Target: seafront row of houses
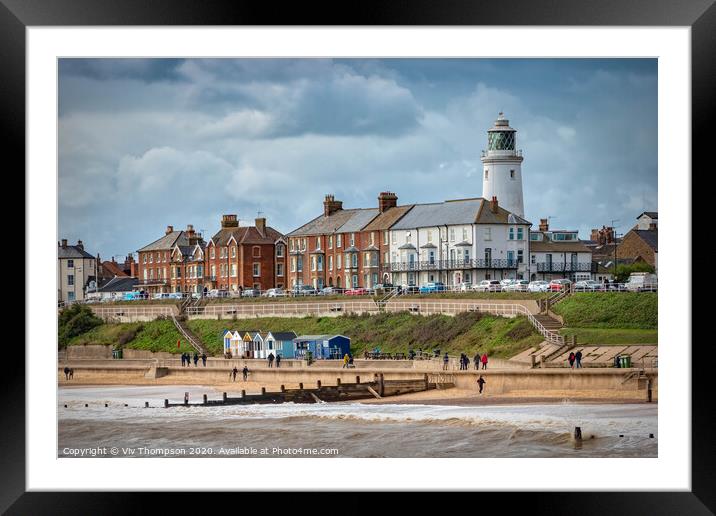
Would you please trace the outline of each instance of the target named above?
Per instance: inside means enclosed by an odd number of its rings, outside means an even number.
[[[82,245],[68,246],[65,239],[59,244],[58,299],[65,302],[82,299],[84,287],[106,288],[105,282],[136,278],[131,288],[151,293],[205,293],[212,290],[238,291],[309,286],[318,289],[329,286],[345,289],[372,288],[380,284],[416,286],[439,281],[448,287],[494,279],[558,280],[610,279],[616,262],[643,261],[657,268],[657,212],[644,212],[637,217],[637,225],[621,238],[610,226],[592,230],[591,240],[580,240],[577,230],[550,229],[549,219],[541,219],[536,230],[524,216],[522,189],[522,151],[516,148],[516,132],[501,113],[488,132],[487,150],[482,152],[483,174],[482,196],[440,202],[399,204],[395,192],[381,191],[374,207],[345,208],[333,195],[324,195],[322,213],[285,235],[268,225],[266,217],[257,217],[252,225],[242,225],[235,214],[222,215],[219,230],[207,240],[189,224],[183,231],[167,225],[164,235],[137,250],[136,262],[131,254],[122,265],[91,256]]]
[[[305,358],[309,352],[314,359],[336,359],[341,358],[350,352],[350,338],[340,335],[310,335],[298,336],[294,331],[278,332],[251,330],[228,330],[223,334],[224,354],[236,358],[267,358],[271,355],[286,358]]]

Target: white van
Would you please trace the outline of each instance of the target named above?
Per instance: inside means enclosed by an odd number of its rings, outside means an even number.
[[[657,291],[657,277],[655,274],[644,272],[637,272],[635,273],[631,273],[629,278],[625,286],[626,290],[639,292],[648,291]]]

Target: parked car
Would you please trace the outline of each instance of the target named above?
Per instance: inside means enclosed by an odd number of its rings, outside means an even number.
[[[248,289],[244,289],[241,293],[241,297],[259,297],[261,292],[257,289],[250,288]]]
[[[457,290],[462,292],[466,292],[472,290],[472,284],[469,282],[460,282],[456,287]]]
[[[419,288],[415,285],[412,285],[404,284],[400,286],[401,292],[404,294],[414,294],[419,292]]]
[[[281,288],[272,288],[267,290],[263,293],[261,295],[265,297],[282,297],[286,295],[285,291]]]
[[[321,296],[334,295],[339,293],[337,289],[332,286],[328,286],[318,290],[317,295]]]
[[[509,279],[504,279],[500,280],[500,284],[502,292],[503,291],[507,291],[507,287],[508,287],[513,284],[515,280],[511,279],[507,278]]]
[[[423,285],[419,288],[419,293],[424,294],[428,293],[441,292],[446,290],[444,283],[440,282],[431,282]]]
[[[648,291],[657,291],[658,284],[656,275],[651,273],[641,272],[631,273],[629,278],[625,285],[626,290],[639,292]]]
[[[583,280],[581,281],[577,281],[574,286],[574,290],[578,292],[593,292],[606,290],[603,284],[597,281],[593,280]]]
[[[291,291],[291,295],[296,296],[304,296],[317,295],[317,290],[313,287],[309,285],[302,285],[298,286],[294,286]]]
[[[207,297],[214,298],[224,298],[229,297],[229,292],[226,290],[216,289],[212,289],[207,293]]]
[[[547,292],[549,289],[549,282],[542,280],[536,280],[530,282],[528,286],[528,292]]]
[[[390,283],[381,283],[383,284],[378,284],[374,286],[374,290],[378,292],[387,292],[392,290],[396,288],[396,286]]]
[[[503,288],[503,291],[512,292],[528,292],[529,280],[514,280],[513,282]]]
[[[349,295],[353,296],[358,295],[366,295],[370,292],[367,290],[369,289],[359,287],[355,288],[349,289],[345,291],[345,295]]]
[[[572,282],[568,279],[555,279],[550,282],[548,290],[551,292],[560,292],[567,289],[571,286]]]
[[[482,292],[500,292],[502,289],[502,287],[499,280],[483,280],[472,288],[477,291]]]

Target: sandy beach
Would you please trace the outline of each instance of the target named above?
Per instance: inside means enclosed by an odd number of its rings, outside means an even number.
[[[480,395],[477,390],[447,388],[388,397],[381,399],[368,399],[358,401],[365,404],[414,404],[459,405],[467,406],[476,405],[539,403],[549,403],[569,401],[596,403],[625,403],[644,402],[643,393],[635,391],[592,390],[516,390],[496,395],[491,394],[488,388]],[[244,390],[249,394],[260,393],[263,387],[269,392],[279,392],[282,385],[287,389],[299,389],[299,383],[277,383],[264,381],[258,382],[250,380],[244,382],[239,374],[235,381],[229,381],[228,376],[226,382],[207,382],[207,377],[200,375],[190,375],[178,377],[167,376],[157,379],[151,379],[123,374],[108,374],[93,374],[87,377],[76,374],[72,380],[66,380],[63,374],[58,374],[58,385],[64,388],[96,386],[145,386],[200,385],[222,392],[232,393]],[[308,388],[313,386],[303,385]]]

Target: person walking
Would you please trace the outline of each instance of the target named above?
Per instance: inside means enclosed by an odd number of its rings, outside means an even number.
[[[275,362],[276,360],[276,367],[279,368],[280,366],[281,357],[280,354],[277,354],[276,357]]]
[[[484,353],[481,358],[482,368],[484,370],[488,369],[487,368],[488,358],[486,353]]]
[[[347,353],[346,353],[343,358],[343,364],[342,368],[347,368],[349,360],[349,357]]]
[[[64,369],[64,373],[66,377],[66,380],[69,380],[69,367],[66,366]]]
[[[581,361],[582,357],[582,353],[579,349],[575,355],[576,367],[577,368],[582,368]]]
[[[233,382],[237,381],[236,380],[236,377],[238,373],[238,369],[235,367],[234,367],[231,374],[233,375]]]
[[[249,370],[247,366],[245,365],[242,371],[244,381],[247,381],[249,373]]]
[[[474,368],[475,370],[479,370],[480,366],[480,361],[481,357],[479,353],[478,351],[474,357]]]
[[[273,353],[270,353],[268,357],[268,366],[269,368],[273,367],[273,363],[274,357]]]
[[[469,357],[465,353],[464,360],[465,365],[464,369],[467,370],[469,369],[470,361]]]
[[[205,353],[202,353],[201,358],[203,365],[203,367],[206,367],[207,357]]]
[[[448,370],[449,358],[448,353],[446,352],[443,358],[443,370]]]
[[[198,362],[199,358],[197,353],[195,352],[193,356],[194,366],[197,367],[198,367]]]
[[[575,353],[571,351],[568,357],[568,361],[570,366],[570,368],[574,368],[575,357]]]
[[[479,394],[482,394],[483,390],[483,387],[486,382],[483,377],[484,376],[480,375],[477,381],[477,382],[479,389]]]
[[[183,352],[181,355],[181,364],[183,368],[185,365],[185,356]]]
[[[73,368],[70,368],[69,371],[69,379],[72,380],[73,378],[74,371]]]

